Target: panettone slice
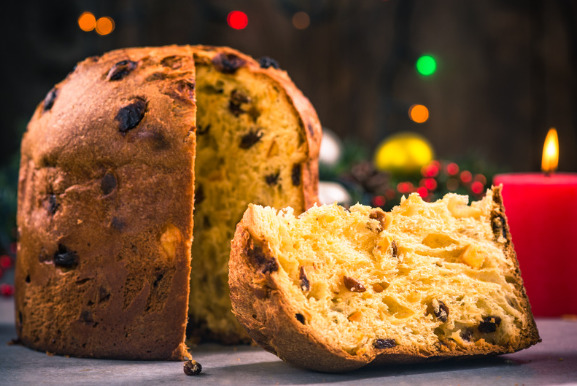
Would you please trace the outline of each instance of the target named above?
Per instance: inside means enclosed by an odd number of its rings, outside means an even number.
[[[332,372],[351,370],[368,364],[403,363],[443,358],[509,353],[531,346],[540,340],[524,289],[501,200],[500,188],[492,188],[483,199],[469,206],[467,197],[450,193],[437,202],[427,203],[414,193],[389,213],[358,204],[348,209],[335,205],[314,207],[296,218],[290,210],[283,211],[251,205],[237,227],[230,260],[230,283],[233,311],[255,341],[284,360],[301,367]]]

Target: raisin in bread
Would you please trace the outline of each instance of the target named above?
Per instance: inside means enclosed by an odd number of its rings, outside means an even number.
[[[429,359],[514,352],[534,344],[540,340],[524,289],[507,224],[499,188],[492,188],[483,199],[468,206],[466,196],[451,194],[434,203],[426,203],[414,193],[389,212],[360,205],[351,206],[350,211],[336,205],[314,207],[296,218],[290,209],[282,211],[250,205],[236,231],[230,259],[230,283],[233,311],[255,341],[284,360],[299,366],[316,370],[335,372],[355,369],[369,364],[400,363]]]
[[[226,278],[229,238],[249,201],[274,206],[292,205],[298,213],[315,201],[320,126],[314,110],[285,74],[269,61],[258,62],[232,49],[198,46],[122,49],[82,61],[65,80],[54,87],[36,110],[23,139],[19,185],[18,218],[19,239],[16,272],[16,328],[22,343],[39,350],[74,356],[137,359],[182,359],[190,357],[184,342],[189,298],[191,247],[195,260],[195,281],[190,292],[192,320],[204,322],[203,333],[236,341],[246,339],[230,313]],[[193,214],[195,196],[198,210]]]

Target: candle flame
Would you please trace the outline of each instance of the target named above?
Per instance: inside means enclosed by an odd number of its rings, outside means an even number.
[[[559,150],[558,137],[556,129],[552,128],[548,132],[545,141],[543,150],[542,163],[542,171],[546,173],[550,173],[554,172],[557,168],[558,164]]]

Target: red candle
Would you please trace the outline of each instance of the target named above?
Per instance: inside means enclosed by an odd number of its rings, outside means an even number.
[[[573,173],[544,174],[532,173],[522,174],[503,174],[495,176],[494,185],[503,184],[502,195],[512,237],[528,296],[535,316],[554,317],[569,314],[577,315],[577,174]],[[544,156],[544,170],[548,170],[547,163]],[[554,160],[552,168],[557,167]]]

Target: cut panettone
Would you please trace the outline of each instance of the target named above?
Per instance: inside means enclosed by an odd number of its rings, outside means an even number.
[[[23,139],[18,202],[18,254],[16,270],[16,328],[22,343],[39,350],[72,356],[136,359],[183,359],[189,357],[184,341],[187,318],[194,337],[236,342],[249,339],[231,315],[227,283],[227,265],[233,228],[250,202],[304,211],[316,199],[317,161],[320,139],[320,124],[312,106],[270,58],[259,62],[233,49],[201,46],[171,46],[167,47],[122,49],[85,60],[62,82],[55,86],[36,110]],[[191,249],[195,260],[190,278]],[[190,286],[190,316],[187,316]]]
[[[234,231],[249,203],[258,203],[279,208],[289,206],[300,212],[312,205],[316,196],[317,174],[311,161],[311,149],[316,148],[320,135],[314,112],[296,89],[279,76],[282,72],[255,69],[248,65],[250,58],[238,56],[239,60],[248,62],[235,71],[222,70],[218,52],[202,51],[196,53],[198,114],[197,118],[196,195],[194,218],[195,227],[192,260],[189,332],[193,338],[207,337],[226,343],[248,342],[249,338],[232,314],[228,288],[228,260]],[[269,59],[264,65],[274,65]]]
[[[416,194],[412,194],[390,212],[359,205],[346,209],[336,205],[314,207],[296,218],[290,210],[279,211],[251,204],[236,229],[230,260],[230,283],[233,311],[254,340],[283,359],[298,366],[323,371],[343,371],[358,368],[371,363],[401,363],[429,359],[514,352],[532,345],[540,340],[524,289],[501,201],[500,188],[494,188],[480,201],[467,205],[468,197],[451,194],[434,203],[426,203]]]

